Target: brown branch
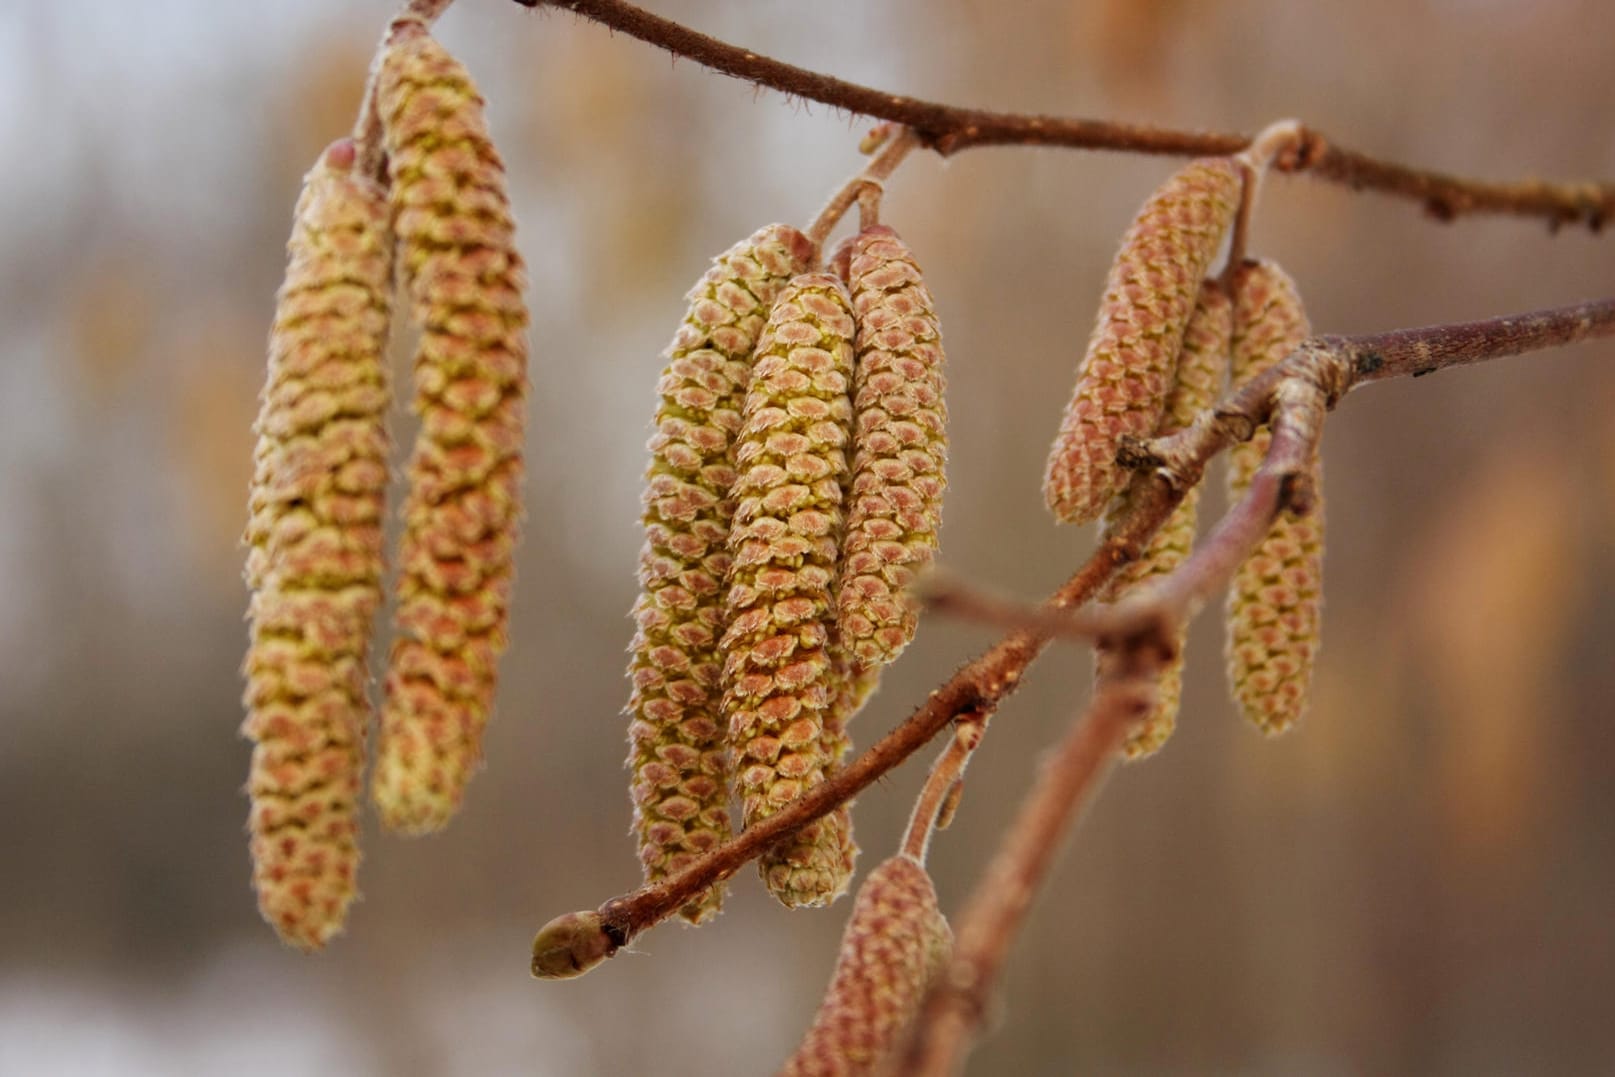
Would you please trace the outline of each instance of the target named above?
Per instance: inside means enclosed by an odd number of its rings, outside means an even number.
[[[1307,339],[1285,359],[1244,384],[1176,434],[1123,446],[1123,461],[1133,467],[1155,469],[1160,480],[1180,490],[1195,487],[1212,457],[1237,441],[1248,440],[1260,425],[1271,423],[1274,437],[1265,459],[1247,491],[1180,567],[1115,606],[1073,613],[1027,606],[941,576],[931,578],[920,593],[928,608],[947,615],[1064,638],[1091,640],[1145,636],[1162,641],[1165,627],[1191,616],[1208,597],[1226,584],[1281,510],[1308,512],[1314,492],[1305,483],[1326,412],[1353,388],[1394,377],[1419,376],[1439,370],[1615,335],[1615,298],[1479,321],[1356,336],[1324,336]]]
[[[856,760],[779,812],[709,853],[678,874],[606,902],[598,910],[566,914],[547,923],[533,939],[532,972],[540,978],[562,978],[580,974],[614,953],[643,931],[665,919],[699,893],[726,878],[786,836],[844,804],[911,755],[950,723],[975,715],[984,721],[1017,686],[1025,670],[1050,641],[1036,632],[1017,631],[962,668],[901,723]],[[1144,492],[1130,516],[1046,602],[1052,609],[1075,607],[1087,602],[1118,568],[1137,559],[1148,542],[1183,497],[1165,481],[1153,481]]]
[[[1615,299],[1604,299],[1563,307],[1479,321],[1346,338],[1321,337],[1323,345],[1337,350],[1353,366],[1353,387],[1403,376],[1422,376],[1445,368],[1496,359],[1615,334]]]
[[[952,1073],[973,1040],[986,1011],[987,995],[998,976],[1014,938],[1064,838],[1084,804],[1093,797],[1108,764],[1114,760],[1133,723],[1147,713],[1154,701],[1154,680],[1162,659],[1147,648],[1125,651],[1116,673],[1101,680],[1085,714],[1077,721],[1055,753],[1048,757],[1000,848],[958,920],[957,942],[951,963],[937,979],[918,1018],[899,1074],[935,1077]]]
[[[1185,132],[1144,125],[962,108],[881,91],[782,62],[702,34],[620,0],[515,0],[522,5],[559,7],[725,74],[787,94],[906,126],[937,152],[946,155],[971,147],[997,145],[1040,145],[1178,156],[1225,156],[1250,146],[1252,137],[1238,133]],[[1471,214],[1506,214],[1544,218],[1553,226],[1584,224],[1596,233],[1615,213],[1615,184],[1604,182],[1557,184],[1538,181],[1498,182],[1470,179],[1384,161],[1335,144],[1323,134],[1298,125],[1295,146],[1274,161],[1280,172],[1304,172],[1358,190],[1371,190],[1419,201],[1431,215],[1444,221]]]

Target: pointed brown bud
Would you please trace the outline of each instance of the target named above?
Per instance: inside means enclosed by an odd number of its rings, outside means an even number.
[[[1214,404],[1227,376],[1233,315],[1231,299],[1216,282],[1203,283],[1200,296],[1185,332],[1173,388],[1156,434],[1165,436],[1188,426],[1200,412]],[[1101,601],[1114,602],[1145,581],[1173,572],[1190,554],[1195,536],[1199,487],[1191,488],[1150,542],[1141,558],[1122,567],[1102,593]],[[1180,627],[1173,655],[1163,666],[1157,682],[1156,703],[1148,715],[1137,724],[1122,747],[1128,759],[1142,758],[1160,749],[1174,729],[1180,703],[1186,634]],[[1144,487],[1137,477],[1112,504],[1105,515],[1107,534],[1122,522],[1130,512],[1133,496]],[[1107,652],[1102,648],[1096,652],[1098,676],[1104,675]]]
[[[837,687],[832,653],[834,622],[831,589],[839,558],[844,484],[848,473],[845,449],[850,437],[853,316],[844,288],[833,275],[818,273],[799,276],[776,298],[759,343],[734,456],[737,472],[726,596],[727,628],[721,642],[723,701],[747,826],[771,815],[823,780],[846,746],[832,726]],[[805,828],[766,855],[759,865],[772,891],[786,905],[823,904],[845,887],[844,871],[851,851],[843,814],[833,814]]]
[[[488,135],[481,98],[464,68],[415,22],[398,25],[382,57],[377,79],[377,104],[385,132],[395,229],[414,319],[423,332],[414,366],[414,410],[422,420],[411,461],[399,561],[397,639],[391,656],[372,796],[385,824],[396,830],[418,834],[442,827],[460,804],[467,782],[480,761],[482,732],[493,707],[497,660],[504,651],[520,503],[527,350],[524,264],[516,250],[502,162]]]
[[[1227,604],[1228,633],[1227,648],[1228,672],[1233,695],[1246,717],[1267,734],[1281,733],[1295,723],[1305,710],[1312,669],[1320,641],[1323,527],[1320,462],[1314,459],[1310,486],[1317,493],[1310,512],[1303,516],[1281,511],[1263,540],[1241,566],[1230,586]],[[1310,334],[1308,323],[1294,282],[1272,262],[1255,262],[1240,268],[1234,288],[1233,380],[1236,386],[1282,360]],[[1249,441],[1232,449],[1229,474],[1231,497],[1241,496],[1265,457],[1272,437],[1265,425]]]
[[[717,647],[724,620],[724,580],[730,561],[727,544],[734,505],[729,492],[735,477],[732,441],[738,432],[757,340],[772,303],[791,278],[805,271],[814,254],[809,240],[794,228],[773,224],[723,253],[690,293],[688,311],[668,351],[668,364],[662,375],[644,502],[645,545],[640,556],[641,595],[633,613],[637,626],[630,669],[630,757],[635,824],[646,882],[655,883],[677,872],[730,837],[726,732],[719,708],[721,665]],[[698,923],[719,911],[722,884],[680,910],[686,919]]]
[[[856,319],[855,426],[850,503],[837,598],[841,641],[858,664],[868,667],[891,663],[913,638],[918,610],[908,591],[916,575],[932,564],[937,548],[945,479],[946,417],[941,339],[934,304],[908,248],[888,226],[876,226],[859,234],[853,242],[847,273]]]
[[[1170,178],[1146,202],[1127,233],[1110,272],[1097,323],[1047,465],[1043,491],[1049,508],[1060,522],[1084,523],[1097,517],[1127,477],[1115,460],[1121,436],[1149,437],[1155,430],[1163,412],[1184,333],[1207,271],[1239,206],[1242,174],[1232,160],[1219,158],[1194,161]]]
[[[287,943],[312,951],[340,930],[354,895],[358,860],[356,812],[368,718],[366,654],[383,573],[381,524],[387,475],[386,408],[389,400],[385,361],[392,269],[385,191],[353,173],[354,146],[344,139],[331,146],[305,180],[288,249],[289,261],[271,335],[247,531],[251,642],[245,662],[247,717],[243,732],[255,742],[248,785],[254,877],[261,912]]]
[[[952,933],[939,908],[934,886],[922,865],[901,853],[877,866],[862,884],[855,900],[826,997],[802,1043],[780,1071],[782,1077],[848,1077],[876,1072],[901,1044],[906,1031],[915,1018],[929,986],[943,968],[952,950]]]

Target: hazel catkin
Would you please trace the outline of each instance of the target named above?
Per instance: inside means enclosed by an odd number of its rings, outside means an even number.
[[[1155,435],[1165,436],[1190,425],[1198,413],[1214,404],[1225,380],[1228,368],[1233,316],[1232,302],[1219,284],[1209,280],[1204,284],[1185,332],[1172,390]],[[1191,487],[1137,560],[1123,566],[1101,593],[1101,601],[1114,602],[1147,581],[1171,573],[1189,557],[1195,537],[1199,486]],[[1123,744],[1123,755],[1130,760],[1145,757],[1160,749],[1174,729],[1180,704],[1186,634],[1180,626],[1176,634],[1174,654],[1162,667],[1156,683],[1156,705],[1135,726]],[[1106,535],[1129,515],[1133,494],[1143,488],[1137,476],[1106,510]],[[1104,676],[1108,651],[1102,647],[1096,651],[1097,676]]]
[[[845,289],[833,274],[815,273],[796,277],[774,302],[760,339],[734,454],[737,475],[725,603],[727,627],[721,641],[723,702],[746,826],[768,817],[823,780],[846,746],[833,724],[843,684],[837,682],[832,587],[838,562],[852,412],[851,399],[853,316]],[[826,904],[845,889],[852,851],[844,811],[818,819],[762,856],[759,866],[771,891],[787,906]]]
[[[937,550],[942,498],[945,488],[946,416],[941,338],[934,304],[910,251],[890,227],[878,225],[862,231],[851,244],[846,275],[856,320],[854,395],[855,427],[847,525],[837,595],[840,640],[858,666],[877,667],[893,661],[914,636],[918,612],[908,590],[916,575],[931,564]]]
[[[504,650],[519,516],[527,352],[524,266],[515,246],[503,164],[489,137],[478,92],[464,68],[428,34],[422,22],[396,19],[378,69],[375,94],[385,136],[395,232],[413,316],[422,333],[414,365],[413,409],[422,419],[409,467],[399,563],[397,629],[387,677],[379,749],[370,792],[385,824],[398,831],[420,833],[441,828],[459,806],[467,782],[480,760],[482,733],[493,707],[497,661]]]
[[[641,593],[634,610],[637,631],[632,645],[629,762],[639,852],[647,883],[666,878],[730,837],[726,732],[719,708],[721,665],[717,648],[724,621],[724,582],[731,560],[727,545],[734,506],[730,491],[735,479],[733,440],[738,432],[758,336],[778,293],[810,264],[815,249],[805,236],[787,225],[766,226],[721,255],[689,294],[689,309],[668,350],[668,363],[657,388],[660,396],[643,501],[646,538],[639,565]],[[721,883],[680,910],[688,921],[699,922],[717,913],[723,896]]]
[[[1121,436],[1147,437],[1155,431],[1163,411],[1186,327],[1208,269],[1240,204],[1242,179],[1239,167],[1229,158],[1195,160],[1172,176],[1147,200],[1127,232],[1109,274],[1096,325],[1045,469],[1044,492],[1048,507],[1060,522],[1081,524],[1097,517],[1127,477],[1115,458]]]
[[[779,1072],[782,1077],[846,1077],[873,1073],[889,1060],[917,1015],[926,992],[951,955],[952,933],[938,906],[937,895],[924,866],[902,853],[874,867],[858,890],[827,993],[804,1039]]]
[[[242,731],[255,743],[248,782],[253,880],[262,914],[288,944],[314,951],[340,930],[357,887],[357,809],[368,715],[366,655],[383,574],[382,530],[389,444],[384,423],[389,399],[385,355],[391,293],[392,249],[385,192],[374,181],[352,174],[356,147],[343,139],[328,148],[305,180],[288,246],[289,260],[270,337],[267,382],[261,406],[247,531],[251,640],[245,663],[247,717]]]
[[[1313,664],[1320,643],[1323,523],[1320,462],[1313,458],[1311,481],[1314,497],[1312,508],[1304,517],[1285,510],[1276,517],[1267,534],[1237,570],[1227,598],[1227,665],[1231,690],[1244,715],[1265,734],[1278,734],[1296,723],[1305,709]],[[1232,345],[1232,377],[1236,386],[1281,361],[1309,335],[1309,324],[1293,281],[1274,262],[1249,262],[1236,273],[1233,295],[1235,309]],[[1272,433],[1263,425],[1250,440],[1231,449],[1229,475],[1231,498],[1236,499],[1246,490],[1267,453]]]

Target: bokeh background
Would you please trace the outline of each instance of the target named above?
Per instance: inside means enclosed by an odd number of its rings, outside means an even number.
[[[668,925],[578,983],[529,981],[526,947],[537,924],[633,886],[622,720],[640,476],[661,351],[706,260],[768,220],[803,222],[857,164],[862,121],[734,83],[573,18],[463,0],[439,28],[481,81],[512,181],[534,308],[529,516],[500,705],[465,812],[441,837],[407,842],[366,829],[363,895],[344,937],[312,959],[284,950],[258,918],[248,886],[238,665],[245,642],[240,535],[264,343],[298,179],[325,143],[348,128],[389,2],[71,1],[0,8],[0,619],[0,1072],[8,1074],[750,1074],[770,1071],[809,1021],[849,905],[790,915],[744,873],[721,921],[698,932]],[[1615,344],[1607,342],[1369,389],[1344,403],[1327,427],[1328,612],[1313,709],[1299,732],[1268,743],[1243,726],[1223,694],[1217,617],[1194,628],[1182,728],[1160,758],[1116,774],[1076,834],[1022,935],[972,1073],[1598,1074],[1615,1068]],[[1597,0],[1376,0],[1323,6],[1259,0],[756,2],[657,0],[655,10],[760,51],[907,94],[989,106],[1246,130],[1292,114],[1366,151],[1484,177],[1615,178],[1615,7]],[[943,563],[964,576],[1030,597],[1053,588],[1094,539],[1047,523],[1038,478],[1118,235],[1169,161],[1018,147],[914,158],[892,181],[886,214],[918,251],[945,320],[953,428]],[[1433,224],[1408,203],[1282,177],[1268,184],[1251,244],[1298,278],[1319,331],[1360,332],[1506,313],[1612,293],[1615,240],[1508,219]],[[1087,695],[1089,656],[1056,650],[994,721],[957,820],[931,858],[945,908],[957,910],[976,881],[1041,753]],[[867,744],[992,635],[973,626],[929,622],[854,728]],[[893,850],[924,765],[916,761],[859,799],[865,867]]]

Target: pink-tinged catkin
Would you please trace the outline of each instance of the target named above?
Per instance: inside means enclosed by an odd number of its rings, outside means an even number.
[[[875,226],[860,233],[852,243],[847,275],[856,321],[854,393],[855,428],[850,501],[837,598],[840,639],[858,666],[871,667],[890,663],[912,641],[918,609],[907,591],[916,575],[932,563],[937,549],[945,479],[946,425],[942,345],[934,304],[909,249],[889,226]]]
[[[441,828],[455,812],[481,756],[481,738],[493,706],[497,660],[504,650],[519,516],[527,351],[524,265],[515,248],[503,165],[487,134],[481,98],[466,72],[416,21],[397,22],[377,75],[377,103],[385,134],[394,222],[414,319],[422,331],[414,366],[414,409],[422,421],[412,456],[399,559],[397,638],[391,655],[372,796],[384,823],[399,832],[422,833]]]
[[[1266,734],[1278,734],[1293,725],[1305,710],[1313,665],[1320,642],[1323,526],[1320,461],[1313,459],[1311,480],[1316,499],[1305,517],[1282,511],[1265,537],[1237,571],[1227,599],[1227,661],[1231,690],[1244,715]],[[1294,282],[1272,262],[1254,262],[1239,269],[1234,286],[1235,313],[1232,349],[1232,375],[1235,386],[1282,360],[1310,334],[1309,325]],[[1242,496],[1267,453],[1272,434],[1264,425],[1251,440],[1232,449],[1229,474],[1231,497]]]
[[[1205,282],[1185,332],[1174,384],[1156,434],[1166,436],[1191,424],[1197,414],[1214,404],[1227,376],[1233,319],[1233,303],[1216,281]],[[1155,535],[1140,558],[1123,567],[1101,593],[1101,601],[1114,602],[1143,583],[1174,571],[1190,554],[1195,536],[1199,486],[1191,488]],[[1158,678],[1156,706],[1134,728],[1123,745],[1124,757],[1137,760],[1159,750],[1174,730],[1180,705],[1186,633],[1178,629],[1174,656],[1165,663]],[[1136,480],[1108,507],[1104,523],[1107,534],[1129,515],[1133,493],[1143,487]],[[1102,648],[1096,654],[1099,675],[1103,675],[1108,651]]]
[[[261,913],[287,943],[315,950],[340,930],[353,897],[359,859],[356,816],[368,719],[366,654],[383,575],[382,532],[389,443],[384,423],[389,397],[385,359],[392,277],[392,248],[385,191],[353,173],[355,145],[344,139],[332,145],[306,178],[288,247],[289,261],[272,329],[250,496],[247,579],[252,595],[244,733],[255,742],[248,783],[253,877]]]
[[[730,837],[726,730],[719,709],[721,670],[718,646],[724,623],[724,583],[731,561],[727,545],[734,506],[730,491],[735,479],[733,440],[738,433],[757,341],[772,303],[790,279],[805,271],[813,258],[813,244],[795,228],[775,224],[757,232],[721,255],[689,294],[689,309],[671,344],[661,381],[644,501],[645,544],[640,557],[641,594],[633,613],[637,625],[630,668],[630,766],[636,831],[646,882],[657,883]],[[680,911],[689,922],[699,923],[719,911],[723,889],[719,883]]]
[[[936,892],[923,865],[901,853],[874,868],[860,887],[844,934],[828,991],[802,1043],[781,1069],[781,1077],[849,1077],[877,1072],[900,1047],[928,989],[947,962],[952,949],[952,933],[939,908]]]
[[[1082,524],[1096,518],[1127,479],[1115,458],[1122,436],[1149,437],[1155,430],[1163,412],[1184,334],[1204,277],[1241,203],[1240,169],[1229,159],[1214,158],[1192,161],[1163,184],[1144,205],[1125,236],[1110,272],[1095,329],[1047,463],[1043,492],[1049,509],[1061,522]]]
[[[837,675],[832,588],[839,557],[852,411],[851,399],[853,316],[844,287],[832,274],[816,273],[796,277],[776,300],[761,335],[734,455],[737,473],[725,601],[727,627],[721,641],[723,701],[744,815],[748,826],[775,813],[825,778],[847,746],[837,719],[846,682]],[[826,904],[845,890],[853,851],[845,812],[822,817],[762,856],[759,867],[770,890],[787,906]]]

